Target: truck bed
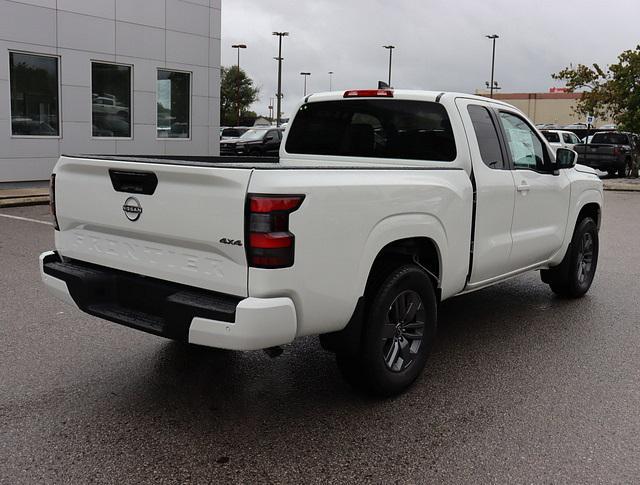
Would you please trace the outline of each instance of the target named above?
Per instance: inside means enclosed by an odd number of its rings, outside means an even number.
[[[279,165],[279,157],[222,156],[186,156],[164,155],[138,155],[134,156],[120,155],[62,155],[69,158],[91,159],[98,160],[162,164],[167,165],[174,165],[208,167],[247,168],[257,167],[264,168],[281,168]]]
[[[139,163],[211,168],[228,168],[274,170],[304,169],[311,170],[353,170],[357,169],[376,170],[428,170],[447,171],[451,170],[462,171],[461,167],[431,166],[412,164],[400,164],[396,162],[387,164],[376,163],[352,162],[328,163],[324,165],[316,161],[311,164],[302,161],[298,162],[289,160],[285,163],[280,163],[279,157],[220,156],[186,156],[164,155],[138,155],[134,156],[120,155],[62,155],[63,157],[90,160],[100,160],[118,162]]]

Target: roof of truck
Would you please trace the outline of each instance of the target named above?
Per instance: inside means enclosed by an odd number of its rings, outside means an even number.
[[[337,91],[313,93],[309,95],[305,98],[305,102],[316,102],[340,99],[358,99],[357,97],[349,98],[345,98],[345,92],[366,91],[372,92],[379,91],[391,91],[394,96],[366,96],[367,98],[386,99],[403,99],[420,100],[438,102],[446,98],[460,98],[473,99],[484,102],[488,102],[513,108],[513,106],[508,103],[498,100],[482,96],[472,94],[456,92],[417,90],[393,89],[363,89],[361,90],[355,89]]]

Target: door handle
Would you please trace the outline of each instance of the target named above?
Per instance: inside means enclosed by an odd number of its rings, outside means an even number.
[[[529,192],[530,188],[530,187],[526,182],[522,182],[521,184],[517,186],[517,191],[521,193],[525,193]]]

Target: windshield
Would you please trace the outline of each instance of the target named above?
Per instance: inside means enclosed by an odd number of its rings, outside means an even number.
[[[251,129],[244,133],[240,138],[240,140],[245,141],[254,141],[263,139],[264,136],[267,130],[261,130]]]
[[[545,138],[551,143],[559,143],[560,139],[558,133],[552,132],[542,132]]]
[[[226,128],[222,130],[221,136],[226,137],[239,137],[248,130],[240,128]]]
[[[606,144],[627,145],[629,144],[627,135],[622,134],[618,133],[598,133],[593,136],[591,143],[594,144]]]

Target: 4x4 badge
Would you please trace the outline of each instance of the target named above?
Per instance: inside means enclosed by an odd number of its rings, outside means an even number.
[[[240,240],[234,240],[226,238],[222,238],[219,242],[226,245],[243,246],[242,241]]]

